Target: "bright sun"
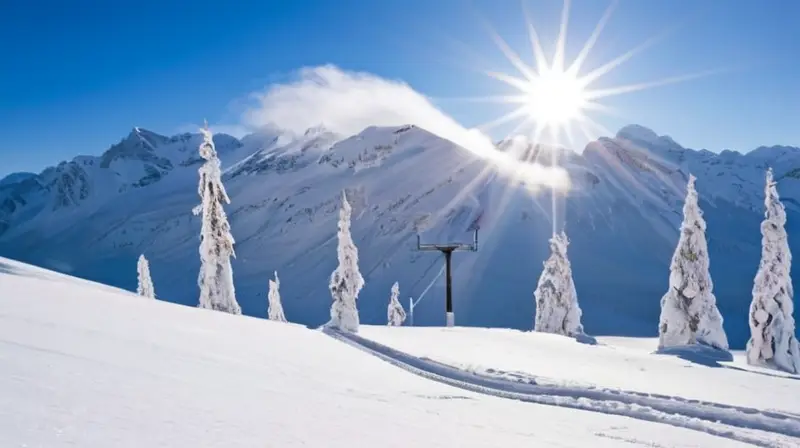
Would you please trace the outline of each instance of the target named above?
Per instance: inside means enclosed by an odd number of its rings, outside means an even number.
[[[618,1],[612,1],[595,28],[573,61],[568,65],[565,60],[565,46],[570,0],[564,0],[558,36],[552,58],[546,56],[542,44],[525,8],[525,16],[528,33],[534,57],[534,64],[529,65],[495,32],[490,29],[492,36],[499,48],[520,74],[514,75],[487,70],[486,74],[506,84],[515,90],[514,94],[475,98],[479,101],[497,102],[516,105],[512,111],[478,127],[484,132],[507,123],[519,121],[509,135],[525,133],[538,143],[545,134],[554,139],[553,143],[561,145],[560,136],[566,135],[569,144],[574,144],[575,137],[573,131],[580,131],[587,140],[592,140],[598,135],[609,135],[610,131],[588,116],[589,112],[615,113],[612,109],[600,103],[603,98],[637,91],[709,75],[716,70],[646,82],[603,88],[592,88],[596,81],[654,43],[654,39],[646,40],[630,50],[586,73],[579,75],[589,54],[610,17]]]
[[[562,71],[547,70],[531,81],[526,91],[527,103],[524,107],[531,118],[541,125],[551,127],[561,127],[580,117],[587,102],[582,84],[576,77]]]

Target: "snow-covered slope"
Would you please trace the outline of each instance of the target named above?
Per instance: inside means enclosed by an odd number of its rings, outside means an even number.
[[[723,354],[704,348],[675,350],[673,354],[654,354],[658,345],[658,338],[601,338],[598,345],[581,344],[572,339],[556,335],[503,329],[457,328],[410,328],[388,329],[384,327],[363,326],[359,335],[413,355],[430,359],[477,373],[521,381],[533,381],[537,384],[589,388],[608,388],[720,403],[727,405],[788,412],[800,415],[800,404],[796,397],[800,384],[800,376],[748,366],[743,352],[734,352],[733,359],[719,359]]]
[[[415,376],[316,331],[301,326],[172,305],[0,258],[0,446],[52,447],[206,447],[381,446],[385,447],[506,446],[620,447],[643,446],[697,447],[702,446],[737,447],[747,445],[696,431],[629,418],[520,402],[462,390]]]
[[[0,258],[0,446],[53,447],[207,447],[380,446],[391,447],[484,446],[641,447],[745,447],[738,440],[756,440],[762,446],[793,446],[790,436],[673,415],[664,423],[649,421],[650,412],[639,406],[633,418],[537,404],[449,386],[409,372],[321,332],[300,326],[174,305]],[[744,421],[778,424],[754,411]],[[794,419],[780,426],[783,432],[793,431]],[[439,343],[437,335],[422,331],[420,335]],[[607,403],[612,414],[626,405]],[[619,363],[621,377],[628,365],[616,358]],[[401,329],[405,336],[421,331]],[[531,338],[532,348],[541,342]]]
[[[557,195],[554,209],[549,191],[533,193],[462,148],[414,126],[371,128],[347,138],[316,128],[300,136],[269,129],[241,140],[219,134],[215,139],[226,169],[224,181],[232,202],[227,208],[238,253],[233,265],[237,294],[245,314],[265,316],[268,279],[276,269],[282,279],[282,295],[288,320],[317,326],[328,318],[327,278],[335,266],[336,209],[340,191],[345,188],[354,208],[353,232],[366,285],[358,301],[363,323],[384,323],[390,286],[399,280],[402,302],[419,295],[438,278],[415,311],[415,324],[442,324],[444,320],[440,255],[414,251],[418,231],[425,241],[471,240],[470,227],[480,219],[480,251],[454,255],[455,310],[457,324],[530,329],[533,323],[533,293],[552,229],[565,226],[570,239],[570,258],[586,331],[592,334],[650,336],[657,334],[659,300],[667,286],[669,261],[677,238],[687,174],[694,173],[707,224],[714,288],[732,347],[742,348],[749,335],[746,314],[759,257],[764,169],[773,165],[788,212],[789,241],[796,253],[797,215],[800,210],[800,149],[785,147],[760,148],[745,155],[728,151],[719,154],[683,148],[671,139],[635,124],[589,145],[582,154],[531,145],[519,138],[499,143],[499,148],[525,159],[550,163],[553,158],[571,174],[571,191]],[[190,213],[197,200],[198,135],[167,137],[136,129],[100,158],[78,157],[0,192],[0,254],[128,289],[135,289],[136,260],[142,252],[150,259],[156,293],[182,304],[196,305],[199,219]]]

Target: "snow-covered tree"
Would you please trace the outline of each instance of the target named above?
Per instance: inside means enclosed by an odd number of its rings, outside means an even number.
[[[762,241],[762,257],[754,282],[752,303],[750,307],[749,318],[751,337],[747,344],[747,359],[750,364],[771,366],[793,373],[800,373],[800,352],[795,334],[795,324],[793,316],[793,289],[790,276],[791,256],[785,229],[786,215],[784,207],[780,201],[771,169],[766,174],[765,201],[765,218],[761,225]]]
[[[577,336],[583,334],[583,328],[581,322],[581,311],[578,304],[577,295],[572,276],[571,266],[567,256],[567,247],[569,243],[566,234],[562,232],[553,236],[550,240],[551,255],[544,263],[544,269],[541,275],[534,295],[536,303],[536,311],[534,331],[560,334],[570,336]]]
[[[717,307],[709,270],[709,257],[705,235],[706,225],[703,215],[698,203],[698,197],[695,187],[695,177],[690,174],[687,186],[687,191],[683,209],[684,218],[680,228],[680,237],[671,261],[669,283],[669,289],[661,300],[661,312],[659,326],[659,348],[670,347],[701,343],[723,350],[728,350],[728,341],[722,325],[722,317]]]
[[[279,288],[280,283],[277,272],[274,272],[275,280],[269,279],[268,306],[268,319],[274,321],[287,322],[282,306]]]
[[[155,298],[154,288],[150,273],[149,265],[148,261],[142,253],[139,258],[137,263],[138,281],[137,293],[141,296],[149,298]]]
[[[222,183],[221,176],[220,162],[217,156],[211,133],[206,124],[201,130],[204,139],[199,148],[200,156],[207,161],[199,168],[199,181],[198,192],[202,203],[193,209],[195,215],[202,214],[200,252],[201,266],[198,278],[200,292],[199,307],[241,315],[241,309],[236,300],[230,257],[235,257],[234,242],[223,204],[229,204],[230,200]]]
[[[331,320],[327,326],[346,331],[357,332],[359,324],[359,316],[356,302],[358,295],[364,284],[364,280],[358,268],[358,251],[352,239],[350,232],[351,207],[347,200],[345,193],[343,191],[338,226],[338,266],[331,275],[329,287],[333,301],[331,308]]]
[[[402,305],[399,300],[399,283],[395,282],[391,289],[391,294],[387,312],[387,320],[389,326],[401,326],[406,318],[406,313]]]

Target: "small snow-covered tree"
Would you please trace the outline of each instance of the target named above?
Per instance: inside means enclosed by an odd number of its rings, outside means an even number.
[[[795,324],[793,316],[793,289],[790,276],[791,256],[785,229],[786,217],[785,209],[779,198],[772,171],[770,168],[766,175],[765,198],[765,218],[761,225],[762,241],[762,255],[758,271],[755,278],[749,315],[749,324],[751,331],[751,337],[746,346],[747,359],[749,364],[770,366],[794,373],[800,373],[800,352],[795,334]]]
[[[399,300],[399,283],[395,282],[391,289],[391,294],[387,312],[387,320],[389,326],[402,326],[402,325],[406,318],[406,313],[402,305]]]
[[[148,261],[142,253],[139,258],[137,263],[138,281],[137,293],[141,296],[149,298],[155,298],[154,288],[150,273],[149,265]]]
[[[287,322],[282,306],[279,288],[280,283],[277,272],[274,272],[275,280],[269,279],[268,306],[268,319],[274,321]]]
[[[553,333],[570,336],[577,336],[583,334],[583,328],[581,322],[581,311],[578,304],[577,295],[572,276],[571,266],[567,256],[567,247],[569,243],[566,234],[562,232],[553,236],[550,240],[551,255],[544,263],[544,269],[540,277],[534,295],[536,303],[536,313],[534,327],[534,331],[540,332]]]
[[[331,276],[329,286],[333,301],[331,308],[331,321],[327,324],[332,328],[352,332],[357,332],[359,324],[359,318],[357,306],[357,297],[364,284],[364,280],[358,268],[358,250],[354,243],[350,232],[351,214],[352,210],[343,191],[338,226],[338,265]]]
[[[659,348],[701,343],[723,350],[728,350],[728,341],[722,325],[722,317],[717,307],[709,270],[710,263],[705,234],[706,224],[699,206],[694,176],[690,174],[687,186],[687,191],[683,209],[684,218],[680,228],[680,237],[671,261],[669,283],[669,289],[661,300],[661,312],[659,326]]]
[[[200,252],[201,266],[198,278],[198,285],[200,289],[199,307],[241,315],[241,308],[236,301],[231,262],[231,257],[235,257],[234,242],[223,204],[229,204],[230,200],[222,183],[220,161],[217,156],[211,133],[207,124],[201,129],[203,140],[199,147],[200,156],[207,161],[199,169],[199,181],[198,192],[202,203],[193,209],[195,215],[202,214]]]

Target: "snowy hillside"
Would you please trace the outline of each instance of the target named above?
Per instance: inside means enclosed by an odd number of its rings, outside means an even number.
[[[227,208],[238,255],[233,264],[237,295],[245,314],[265,316],[267,283],[274,270],[279,272],[287,319],[316,326],[327,320],[327,279],[335,265],[336,212],[340,190],[346,189],[354,209],[353,232],[366,285],[359,298],[362,323],[383,323],[390,286],[399,280],[402,302],[419,295],[438,277],[414,313],[417,325],[444,323],[440,256],[414,251],[418,231],[424,241],[471,239],[470,228],[479,217],[481,246],[478,252],[454,255],[455,312],[458,324],[529,329],[533,323],[533,293],[547,250],[547,240],[553,229],[550,192],[533,193],[459,146],[413,126],[368,129],[346,138],[319,128],[298,136],[272,129],[238,140],[222,134],[214,137],[226,171],[224,181],[232,202]],[[796,219],[800,206],[800,148],[765,147],[746,154],[690,150],[641,126],[632,125],[589,145],[581,155],[529,145],[522,138],[499,143],[500,150],[549,164],[555,154],[572,179],[570,192],[557,196],[555,228],[565,227],[570,239],[570,257],[587,333],[603,335],[652,336],[657,332],[659,301],[667,287],[669,261],[676,241],[687,174],[694,173],[707,222],[711,267],[718,302],[732,348],[742,348],[749,334],[746,312],[759,257],[764,169],[773,165],[789,216],[787,229],[794,252],[800,250]],[[138,128],[100,157],[78,157],[0,190],[0,255],[128,289],[135,289],[136,260],[143,252],[150,261],[156,293],[182,304],[196,305],[199,219],[190,213],[197,202],[198,134],[166,137]]]
[[[567,339],[500,330],[456,329],[363,328],[362,335],[407,352],[401,353],[367,339],[353,338],[294,325],[179,306],[0,258],[0,446],[59,447],[119,447],[168,446],[172,447],[421,446],[704,447],[797,447],[800,428],[797,402],[789,399],[796,380],[733,370],[698,366],[624,346],[637,341],[620,339],[617,346],[584,346]],[[478,375],[413,355],[427,355],[440,362],[487,367]],[[585,387],[588,381],[596,385],[632,389],[641,393]],[[554,376],[549,383],[531,381],[534,375]],[[646,371],[654,375],[651,384],[642,381]],[[717,403],[696,402],[695,398],[721,400]],[[646,392],[687,394],[670,397]],[[582,358],[590,365],[577,371]],[[638,369],[630,383],[623,381]]]

